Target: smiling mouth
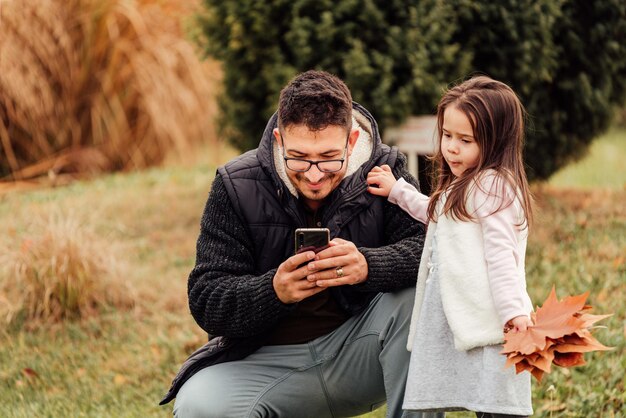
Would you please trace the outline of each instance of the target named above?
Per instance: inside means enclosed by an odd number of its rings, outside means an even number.
[[[309,188],[312,189],[316,190],[321,188],[324,183],[324,181],[320,181],[322,182],[312,183],[308,182],[306,183]]]

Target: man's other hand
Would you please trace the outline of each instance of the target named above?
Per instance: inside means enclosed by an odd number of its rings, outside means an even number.
[[[286,304],[296,303],[302,300],[320,292],[324,289],[319,287],[316,284],[305,279],[310,272],[307,263],[315,258],[316,254],[312,251],[307,251],[295,255],[284,261],[278,268],[273,279],[273,286],[279,300]]]
[[[308,281],[322,288],[344,285],[353,285],[366,281],[368,276],[368,267],[367,262],[363,254],[359,252],[354,243],[338,238],[336,238],[330,241],[330,247],[318,253],[314,260],[308,263],[309,273],[307,277]]]

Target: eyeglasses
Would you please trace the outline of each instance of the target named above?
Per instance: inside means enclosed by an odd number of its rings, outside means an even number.
[[[286,157],[285,152],[285,142],[281,133],[281,140],[283,144],[283,157],[285,161],[286,167],[290,170],[297,172],[307,172],[314,164],[320,172],[329,173],[340,171],[342,168],[345,160],[350,132],[349,131],[343,155],[341,159],[323,160],[319,160],[317,161]]]

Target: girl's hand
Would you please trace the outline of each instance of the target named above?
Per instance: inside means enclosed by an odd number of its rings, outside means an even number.
[[[519,332],[523,332],[527,330],[527,328],[533,325],[529,317],[525,315],[521,315],[511,319],[505,324],[504,331],[505,333],[511,331],[515,333]]]
[[[367,177],[368,191],[372,194],[385,197],[388,197],[397,180],[395,178],[390,167],[386,165],[379,166],[381,167],[376,166],[369,172]],[[371,187],[376,186],[378,187]]]

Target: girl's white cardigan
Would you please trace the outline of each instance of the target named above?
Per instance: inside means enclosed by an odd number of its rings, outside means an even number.
[[[503,343],[503,320],[496,310],[487,271],[481,224],[477,221],[458,221],[446,215],[439,215],[437,221],[429,223],[418,274],[415,301],[410,328],[407,348],[411,350],[417,323],[419,319],[426,282],[429,274],[429,265],[433,242],[431,241],[436,230],[440,282],[442,302],[446,318],[454,336],[454,343],[457,350],[467,350],[476,347]],[[532,304],[526,292],[524,260],[528,228],[520,229],[517,234],[518,251],[521,256],[516,269],[518,288],[514,292],[523,295],[523,315],[532,312]],[[468,213],[474,213],[472,198],[467,198]],[[513,204],[520,206],[516,200]]]

